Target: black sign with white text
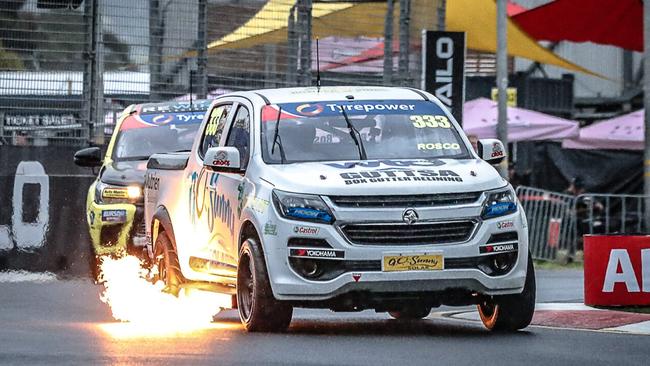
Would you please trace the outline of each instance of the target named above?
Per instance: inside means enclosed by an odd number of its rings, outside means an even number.
[[[464,66],[465,60],[465,32],[426,31],[422,31],[423,56],[422,89],[434,94],[451,112],[457,122],[462,123],[462,107],[464,102],[465,84]]]

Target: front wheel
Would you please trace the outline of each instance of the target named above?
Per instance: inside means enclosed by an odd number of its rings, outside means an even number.
[[[495,296],[487,298],[478,304],[478,312],[483,323],[486,328],[493,331],[513,331],[525,328],[531,323],[534,313],[536,293],[536,287],[535,274],[532,259],[529,252],[528,260],[527,273],[524,289],[521,294]]]
[[[254,332],[274,332],[286,330],[291,321],[293,310],[292,306],[286,304],[276,300],[273,295],[261,249],[254,239],[248,238],[242,245],[240,250],[237,277],[237,301],[240,318],[247,331]]]
[[[165,291],[177,297],[184,280],[184,278],[181,272],[179,261],[170,239],[165,232],[160,232],[156,240],[154,256],[158,271],[157,278],[165,283]]]

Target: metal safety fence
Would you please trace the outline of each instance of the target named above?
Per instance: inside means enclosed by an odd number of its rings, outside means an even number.
[[[559,253],[575,253],[577,242],[576,219],[574,211],[576,196],[563,194],[531,187],[520,186],[515,190],[527,217],[529,237],[529,248],[534,259],[552,260],[556,258]]]
[[[647,213],[644,203],[647,197],[643,195],[589,193],[580,195],[576,198],[576,215],[578,219],[578,232],[581,234],[635,234],[648,233],[648,229],[645,225],[644,215]]]
[[[436,30],[444,17],[445,0],[332,1],[328,0],[100,0],[0,0],[0,145],[78,145],[106,143],[105,136],[121,110],[130,104],[175,99],[214,97],[229,91],[259,88],[312,85],[316,68],[314,38],[319,37],[319,60],[323,85],[419,85],[421,68],[420,41],[422,29]]]
[[[644,217],[648,212],[643,203],[647,196],[628,194],[612,194],[590,193],[574,196],[531,187],[519,186],[516,191],[527,217],[528,225],[530,250],[533,258],[544,260],[565,260],[569,258],[580,260],[581,256],[583,235],[592,234],[648,234],[650,230],[645,226]]]

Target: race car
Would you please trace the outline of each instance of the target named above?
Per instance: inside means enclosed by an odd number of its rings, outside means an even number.
[[[73,158],[77,165],[89,167],[101,167],[97,179],[88,190],[86,216],[92,245],[91,268],[93,277],[97,278],[98,273],[97,262],[98,257],[104,255],[120,256],[127,253],[139,254],[145,246],[145,235],[143,215],[143,189],[146,164],[150,155],[160,152],[189,150],[210,101],[205,99],[191,102],[172,102],[131,105],[122,112],[118,120],[103,159],[99,147],[91,147],[78,151]]]
[[[526,218],[513,189],[490,164],[499,163],[507,154],[500,140],[480,139],[476,153],[450,113],[433,95],[416,89],[377,87],[313,87],[260,90],[227,94],[216,99],[208,110],[190,152],[155,154],[148,161],[145,194],[145,217],[148,252],[157,274],[170,293],[197,287],[233,295],[244,327],[250,331],[282,331],[290,325],[294,307],[327,308],[336,311],[376,310],[398,319],[426,318],[432,308],[442,305],[476,305],[485,326],[492,330],[515,330],[527,327],[532,318],[535,304],[535,276],[529,251]]]

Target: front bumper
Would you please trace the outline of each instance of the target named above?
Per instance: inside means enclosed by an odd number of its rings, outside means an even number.
[[[143,224],[143,207],[132,204],[100,204],[93,201],[88,203],[87,212],[87,219],[91,239],[94,251],[96,255],[121,255],[126,254],[130,242],[137,245],[141,242],[144,244],[144,231],[140,228]]]
[[[489,220],[479,221],[469,240],[462,243],[426,245],[402,245],[398,246],[376,245],[362,245],[350,243],[336,226],[297,222],[288,220],[275,216],[272,221],[276,221],[277,232],[265,232],[262,238],[272,290],[276,299],[292,301],[316,301],[327,300],[347,293],[360,292],[382,293],[443,292],[449,290],[460,290],[487,295],[498,295],[520,293],[523,289],[526,276],[528,255],[528,236],[524,218],[520,209],[517,213]],[[349,262],[351,269],[344,271],[333,278],[324,280],[310,280],[297,273],[290,261],[290,249],[287,245],[288,240],[295,237],[324,240],[335,250],[343,251],[345,256],[341,260]],[[515,242],[518,246],[512,267],[503,275],[489,275],[470,263],[485,259],[494,253],[481,253],[479,248],[486,245],[494,234],[514,233],[518,234]],[[381,262],[385,254],[420,254],[433,252],[442,254],[445,260],[445,268],[441,270],[425,271],[383,272],[381,268]],[[295,227],[312,227],[318,230],[296,230]]]

